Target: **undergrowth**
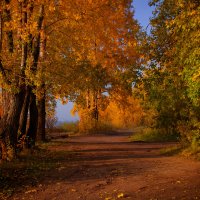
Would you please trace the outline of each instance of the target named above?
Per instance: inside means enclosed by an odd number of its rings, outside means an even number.
[[[177,142],[179,139],[179,135],[175,133],[169,134],[165,133],[163,130],[148,128],[144,128],[138,132],[134,133],[130,138],[131,141],[136,142],[140,141],[147,142]]]
[[[194,136],[194,138],[191,143],[189,142],[182,141],[180,138],[180,135],[175,133],[173,134],[167,134],[163,131],[158,129],[144,128],[140,128],[142,129],[136,129],[135,133],[130,137],[130,141],[135,142],[179,142],[179,143],[172,147],[165,148],[160,151],[161,154],[170,156],[174,155],[178,155],[176,154],[189,158],[193,158],[196,160],[200,160],[200,142]]]
[[[196,160],[200,161],[200,148],[199,146],[198,151],[196,150],[194,151],[191,146],[187,146],[187,147],[180,144],[178,145],[176,145],[172,147],[165,148],[159,151],[163,155],[171,156],[176,155],[182,156],[187,158]]]
[[[79,124],[78,126],[79,122],[77,121],[75,122],[64,122],[59,125],[58,128],[62,130],[62,132],[71,132],[75,133],[79,132]]]
[[[40,146],[40,148],[35,149],[31,151],[26,150],[21,153],[18,158],[10,162],[4,162],[0,164],[0,199],[6,199],[10,197],[13,193],[17,191],[21,191],[25,188],[31,186],[35,186],[39,183],[46,173],[54,169],[58,169],[66,161],[66,157],[74,152],[62,151],[57,151],[53,152],[46,149],[50,146],[54,146],[56,144],[47,143],[44,145]]]
[[[183,147],[180,145],[176,145],[174,146],[165,148],[160,150],[160,152],[162,155],[171,156],[179,154],[181,154],[183,150]]]

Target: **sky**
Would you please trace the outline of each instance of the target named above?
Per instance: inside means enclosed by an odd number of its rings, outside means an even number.
[[[152,15],[153,8],[148,5],[149,0],[133,0],[133,4],[132,5],[134,6],[135,10],[135,17],[143,28],[146,29],[148,27],[149,23],[149,19]]]
[[[149,7],[148,4],[149,0],[133,0],[133,4],[135,11],[135,19],[137,19],[140,25],[145,29],[148,27],[149,22],[149,18],[151,17],[153,8]],[[78,116],[72,117],[70,113],[71,108],[72,110],[73,105],[72,101],[65,105],[63,105],[59,102],[57,102],[56,115],[58,119],[58,121],[76,121],[78,120]]]

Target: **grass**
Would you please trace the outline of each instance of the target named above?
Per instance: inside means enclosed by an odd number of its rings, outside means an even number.
[[[182,156],[187,158],[196,160],[200,161],[200,146],[198,151],[192,151],[194,150],[190,147],[192,146],[186,147],[179,145],[177,145],[172,147],[161,149],[160,152],[161,155],[172,156],[177,155]]]
[[[63,132],[70,132],[77,133],[79,131],[79,127],[78,123],[80,122],[77,121],[75,122],[64,122],[59,125],[58,128],[59,129],[63,130]]]
[[[199,146],[197,150],[196,148],[194,152],[194,149],[190,146],[186,148],[182,151],[181,155],[188,158],[192,158],[196,160],[200,161],[200,148]]]
[[[74,152],[60,151],[54,152],[47,150],[47,146],[52,146],[55,144],[48,143],[38,148],[31,152],[25,151],[21,153],[17,159],[11,162],[0,163],[0,199],[6,199],[14,193],[14,192],[22,190],[28,186],[36,186],[40,180],[44,177],[45,173],[48,173],[50,170],[57,169],[62,166],[63,163],[66,162],[68,156]]]
[[[164,155],[167,155],[172,156],[170,155],[175,155],[179,154],[181,156],[194,159],[200,161],[200,148],[199,141],[195,140],[194,140],[190,143],[186,143],[182,142],[178,145],[171,147],[163,149],[159,152]]]
[[[165,148],[160,150],[160,154],[162,155],[171,156],[179,154],[181,154],[182,150],[183,152],[183,147],[180,145],[174,145],[176,146]]]
[[[157,129],[145,128],[141,130],[140,131],[133,134],[130,139],[133,142],[143,141],[144,142],[175,142],[179,140],[179,135],[175,134],[168,134],[164,133],[164,131]]]

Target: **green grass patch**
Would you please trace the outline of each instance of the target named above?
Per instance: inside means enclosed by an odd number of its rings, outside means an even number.
[[[179,140],[179,135],[177,134],[167,134],[163,131],[158,129],[145,128],[141,130],[140,131],[135,133],[130,137],[130,141],[135,142],[166,142],[175,142]]]
[[[179,154],[183,151],[183,147],[180,145],[176,145],[171,147],[165,148],[160,150],[161,155],[164,155],[171,156]]]
[[[79,122],[77,121],[75,122],[65,122],[61,123],[58,127],[58,129],[62,130],[64,132],[71,132],[75,133],[79,132],[79,124],[78,126]]]
[[[180,144],[172,147],[165,148],[160,150],[160,153],[163,155],[172,156],[174,155],[178,155],[188,158],[200,161],[200,147],[196,148],[195,147],[195,151],[192,146],[185,146]]]

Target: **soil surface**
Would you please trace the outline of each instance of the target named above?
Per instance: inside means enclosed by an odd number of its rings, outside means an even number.
[[[129,142],[129,133],[120,133],[115,135],[97,135],[91,136],[73,137],[62,139],[62,143],[55,144],[49,147],[50,150],[59,152],[68,151],[72,152],[59,161],[63,164],[58,168],[56,168],[44,174],[39,183],[35,186],[30,187],[25,191],[13,195],[10,199],[23,200],[87,200],[115,200],[119,199],[142,200],[166,200],[171,199],[184,200],[200,199],[200,162],[198,162],[175,156],[170,157],[159,154],[162,148],[174,145],[173,143],[135,143]]]

